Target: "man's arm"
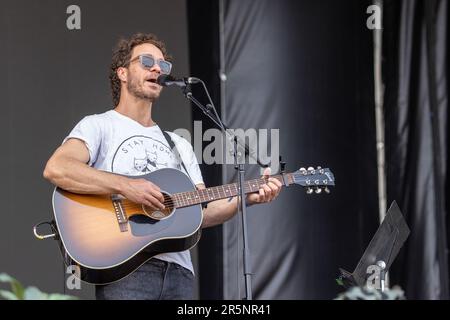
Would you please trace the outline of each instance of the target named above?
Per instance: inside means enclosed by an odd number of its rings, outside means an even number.
[[[132,201],[137,203],[146,205],[154,209],[164,209],[163,203],[164,199],[160,191],[159,187],[144,179],[133,179],[118,175],[98,170],[91,167],[87,164],[89,160],[89,152],[84,142],[78,139],[73,138],[68,140],[56,150],[47,163],[43,174],[45,178],[55,185],[70,192],[86,194],[120,194]]]
[[[210,202],[207,207],[203,212],[203,219],[202,228],[210,227],[221,224],[230,219],[237,213],[237,208],[238,204],[237,197],[233,197],[231,201],[228,199],[223,199]],[[251,205],[253,204],[270,202],[276,198],[281,190],[282,184],[276,179],[272,178],[268,178],[268,183],[263,185],[259,190],[259,192],[248,194],[246,198],[247,204]],[[205,189],[205,184],[198,184],[197,189]],[[264,177],[268,177],[270,173],[267,169],[264,173]]]

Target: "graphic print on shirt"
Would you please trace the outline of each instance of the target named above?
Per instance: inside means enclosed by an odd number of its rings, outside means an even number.
[[[170,167],[180,169],[180,165],[175,159],[170,147],[164,143],[156,139],[146,136],[139,135],[130,137],[123,141],[118,147],[114,154],[111,165],[111,172],[129,175],[142,175],[163,168]]]

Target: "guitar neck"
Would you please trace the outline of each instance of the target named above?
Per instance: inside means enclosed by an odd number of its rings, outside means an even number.
[[[185,207],[203,203],[221,199],[229,198],[239,194],[239,188],[237,183],[232,183],[208,188],[200,190],[172,194],[172,198],[174,202],[175,207]],[[267,183],[267,179],[260,178],[258,179],[249,180],[244,182],[244,190],[245,194],[256,192],[261,188],[261,186]],[[291,173],[270,176],[280,181],[282,185],[288,185],[293,183],[293,177]]]

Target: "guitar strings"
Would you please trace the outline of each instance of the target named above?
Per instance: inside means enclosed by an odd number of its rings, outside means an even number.
[[[212,199],[209,193],[211,191],[214,198],[216,190],[220,197],[220,191],[219,187],[228,187],[228,192],[232,187],[234,192],[238,191],[236,184],[230,184],[226,185],[193,191],[197,193],[196,200],[200,200],[202,202],[192,202],[193,196],[182,195],[187,192],[173,194],[172,196],[165,196],[163,204],[165,205],[165,210],[171,211],[175,208],[181,208],[186,206],[198,204],[204,202],[211,201]],[[261,186],[260,182],[267,183],[269,179],[263,178],[260,179],[256,179],[247,181],[245,182],[249,185],[244,186],[245,193],[251,192],[250,184],[256,183],[259,189]],[[142,210],[142,205],[128,201],[122,204],[122,208],[126,210]],[[280,176],[271,176],[279,180]],[[224,198],[230,196],[224,194]]]
[[[175,203],[174,199],[171,198],[173,197],[165,198],[165,199],[163,203],[166,207],[165,209],[173,210],[175,207]],[[122,208],[125,209],[141,209],[141,205],[134,203],[130,202],[126,202],[128,203],[122,204]]]
[[[166,207],[165,209],[173,210],[176,206],[176,202],[180,203],[180,207],[184,206],[184,201],[188,205],[191,199],[184,199],[182,195],[175,194],[170,197],[165,197],[164,204]],[[198,190],[193,192],[201,192],[199,198],[203,202],[210,200],[207,189]],[[128,202],[121,205],[125,209],[140,209],[141,205],[134,203]],[[251,183],[256,182],[259,188],[261,180],[267,183],[267,179],[254,179],[256,180],[247,181],[247,183]],[[227,188],[233,187],[233,191],[238,191],[236,185],[232,184]],[[214,194],[214,190],[211,188],[219,188],[217,187],[208,188]],[[247,187],[244,187],[245,191],[249,191]],[[220,190],[217,190],[217,191],[220,196]],[[206,191],[206,196],[205,194]]]
[[[139,204],[131,204],[129,205],[122,205],[122,208],[132,209],[135,208],[140,208],[143,206]],[[175,204],[173,203],[165,203],[163,204],[167,207],[175,207]]]
[[[175,194],[171,197],[165,198],[164,205],[171,210],[176,207],[176,202],[180,203],[180,207],[185,206],[183,205],[188,205],[191,200],[190,198],[183,198],[183,196],[182,195]],[[136,209],[140,208],[140,204],[132,203],[129,202],[121,205],[125,209]],[[210,196],[207,192],[206,194],[200,194],[200,195],[196,197],[202,201],[200,202],[205,202],[210,201]],[[237,187],[233,185],[234,189],[233,191],[237,192]],[[245,191],[249,191],[248,188],[245,188]],[[203,190],[199,190],[197,191],[208,190],[206,189],[201,189]],[[224,194],[225,198],[229,196]],[[214,194],[214,190],[212,190],[213,196]],[[219,191],[216,192],[220,195]],[[194,201],[193,205],[196,204]]]

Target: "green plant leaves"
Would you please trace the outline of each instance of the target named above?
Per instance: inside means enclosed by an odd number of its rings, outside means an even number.
[[[9,283],[11,286],[11,290],[13,294],[18,298],[16,299],[23,299],[24,297],[24,291],[25,291],[22,285],[14,278],[5,273],[0,273],[0,282]]]
[[[60,294],[48,294],[43,292],[36,287],[32,286],[25,288],[14,278],[5,273],[0,273],[0,282],[9,283],[11,287],[11,291],[4,290],[0,290],[0,298],[11,300],[74,300],[79,298],[73,296],[66,295]]]
[[[59,294],[49,294],[47,298],[49,300],[77,300],[78,298],[74,296]]]
[[[17,296],[13,293],[9,291],[4,290],[0,290],[0,297],[7,300],[18,300]]]
[[[38,288],[34,287],[27,287],[26,291],[25,289],[24,299],[27,300],[46,300],[48,295],[39,290]]]

